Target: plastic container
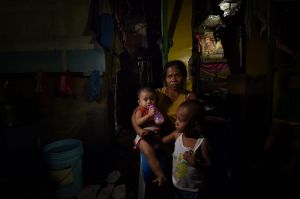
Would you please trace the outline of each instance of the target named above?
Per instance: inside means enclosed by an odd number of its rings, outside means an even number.
[[[77,195],[81,191],[82,187],[82,176],[81,161],[81,157],[83,153],[83,149],[81,141],[76,139],[65,139],[59,140],[46,145],[43,149],[43,153],[45,162],[47,167],[50,179],[53,184],[54,192],[54,198],[59,199],[64,199],[71,198]]]
[[[149,109],[155,109],[155,113],[153,117],[154,118],[154,122],[159,125],[163,123],[164,121],[164,117],[160,111],[153,105],[151,105],[150,104]]]

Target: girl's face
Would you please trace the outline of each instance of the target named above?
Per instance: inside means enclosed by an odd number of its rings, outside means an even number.
[[[151,92],[147,91],[142,91],[139,96],[138,102],[139,106],[141,106],[145,108],[149,108],[147,107],[152,104],[153,105],[155,105],[155,94]]]
[[[167,87],[174,89],[177,89],[182,87],[184,78],[183,77],[179,70],[178,70],[176,66],[172,66],[168,68],[166,72],[165,82]]]
[[[183,134],[187,137],[194,138],[199,138],[201,135],[201,128],[198,124],[193,121],[190,110],[189,109],[184,107],[180,107],[177,111],[177,117],[175,123],[175,129],[181,133],[185,133]]]
[[[187,108],[180,107],[177,111],[175,125],[176,130],[179,130],[177,131],[182,132],[186,131],[190,121],[190,116],[189,112]]]

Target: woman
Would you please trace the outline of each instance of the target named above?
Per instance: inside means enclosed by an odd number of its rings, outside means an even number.
[[[163,75],[164,83],[164,87],[157,89],[158,95],[158,102],[157,106],[160,111],[164,114],[165,118],[165,123],[161,126],[161,130],[160,132],[162,136],[166,135],[172,132],[175,128],[176,112],[181,103],[185,101],[193,99],[197,99],[196,94],[185,89],[185,85],[187,76],[186,68],[183,62],[179,60],[175,60],[167,63],[164,69]],[[133,127],[138,135],[142,137],[146,135],[148,131],[138,126],[135,120],[134,113],[131,118]],[[149,166],[144,157],[141,153],[143,174],[144,177],[153,175],[148,171],[150,171]],[[164,156],[161,160],[162,156],[159,154],[153,149],[152,153],[156,153],[159,157],[157,158],[162,162],[166,157]],[[159,179],[151,179],[151,181],[160,185],[164,183],[159,181]],[[167,155],[171,155],[171,150],[166,150],[170,153]],[[149,182],[149,180],[144,179],[144,180]],[[164,165],[168,165],[168,163]]]
[[[185,101],[193,99],[197,99],[196,94],[189,91],[185,89],[185,85],[187,76],[187,72],[184,63],[178,60],[174,60],[176,61],[171,61],[166,64],[163,75],[164,81],[164,88],[157,89],[158,93],[158,107],[168,120],[165,124],[164,133],[168,134],[174,130],[175,130],[175,126],[174,126],[176,118],[176,112],[181,103]]]

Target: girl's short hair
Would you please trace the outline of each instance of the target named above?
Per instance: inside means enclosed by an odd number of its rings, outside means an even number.
[[[191,122],[196,122],[200,125],[202,126],[204,121],[205,115],[204,111],[205,112],[203,104],[197,100],[189,100],[184,102],[178,107],[181,108],[187,108],[190,112],[191,118]]]

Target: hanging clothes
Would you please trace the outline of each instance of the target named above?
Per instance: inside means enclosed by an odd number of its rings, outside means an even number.
[[[43,106],[47,106],[49,103],[49,82],[46,73],[42,71],[39,71],[35,77],[36,81],[36,82],[35,90],[34,91],[37,97],[38,102]]]
[[[71,75],[69,71],[67,70],[61,74],[57,79],[57,82],[56,93],[58,97],[69,97],[73,96],[73,88],[71,80]]]
[[[113,16],[113,12],[109,1],[107,0],[91,0],[90,5],[89,14],[86,28],[85,33],[85,35],[91,35],[92,37],[92,42],[95,43],[95,47],[98,44],[107,49],[112,49],[113,47],[114,25]]]

